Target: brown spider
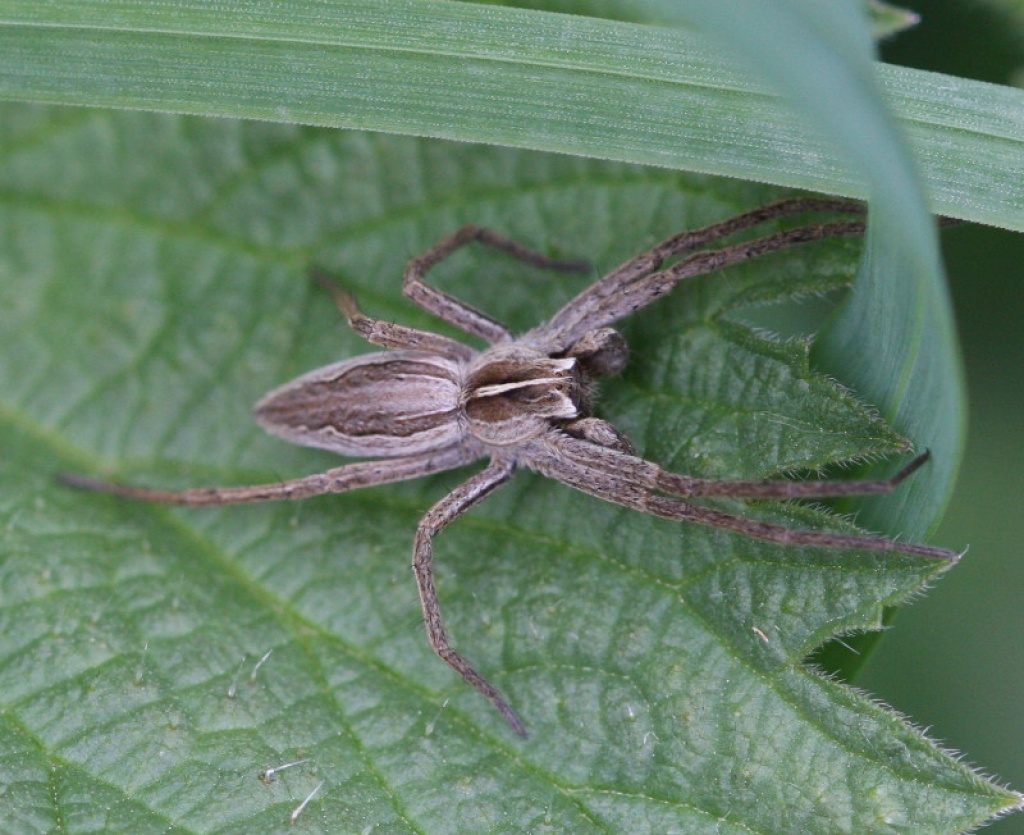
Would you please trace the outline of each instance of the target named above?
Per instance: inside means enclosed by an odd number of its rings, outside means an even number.
[[[487,457],[490,463],[433,506],[421,520],[415,538],[412,561],[429,641],[436,653],[494,705],[518,735],[527,735],[522,721],[496,689],[451,647],[432,576],[432,540],[441,530],[504,484],[518,467],[526,467],[601,499],[668,519],[697,522],[775,543],[914,554],[954,562],[958,555],[944,549],[873,536],[794,530],[691,503],[691,499],[714,497],[784,499],[890,492],[929,458],[921,454],[892,479],[868,481],[725,481],[677,475],[636,456],[628,440],[606,421],[592,416],[594,379],[621,372],[627,360],[626,342],[609,326],[667,293],[683,280],[800,243],[863,233],[861,219],[799,227],[719,249],[694,251],[768,220],[810,212],[863,212],[857,204],[831,199],[796,198],[775,203],[698,230],[681,233],[620,266],[572,299],[547,322],[518,338],[504,325],[424,282],[425,273],[455,250],[477,240],[534,266],[559,270],[583,270],[585,263],[552,260],[486,228],[465,226],[407,265],[402,292],[420,307],[490,345],[482,352],[444,336],[367,317],[352,297],[321,276],[352,328],[371,343],[389,349],[316,369],[270,393],[255,406],[255,417],[264,429],[291,442],[352,456],[381,459],[349,464],[318,474],[274,484],[167,491],[103,482],[75,474],[61,477],[71,485],[140,500],[199,507],[308,497],[397,482],[450,470]],[[666,259],[685,256],[663,270]]]

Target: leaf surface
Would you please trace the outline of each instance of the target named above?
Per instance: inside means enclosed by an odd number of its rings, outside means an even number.
[[[0,563],[0,772],[18,831],[285,832],[290,814],[323,781],[298,823],[309,830],[397,832],[492,831],[960,831],[1019,801],[949,758],[891,712],[799,665],[802,658],[831,635],[879,625],[882,608],[917,592],[941,567],[912,558],[772,547],[724,533],[666,523],[612,507],[526,473],[438,539],[438,586],[454,641],[518,706],[533,736],[514,739],[495,712],[433,656],[424,637],[408,560],[413,532],[423,511],[468,473],[294,504],[175,511],[56,486],[55,472],[74,470],[169,486],[267,481],[324,470],[339,459],[267,438],[249,419],[249,405],[267,390],[311,368],[365,351],[306,273],[313,262],[335,274],[373,316],[445,330],[400,297],[402,264],[464,221],[487,224],[554,255],[587,257],[603,272],[670,233],[708,223],[779,196],[764,187],[564,157],[275,125],[13,106],[6,109],[0,153],[0,518],[4,533]],[[601,409],[652,459],[697,476],[765,477],[900,451],[904,443],[842,389],[809,371],[805,341],[772,339],[744,324],[750,303],[828,291],[851,279],[858,245],[841,241],[699,279],[622,324],[634,355],[626,375],[604,386]],[[525,331],[594,279],[532,271],[492,253],[473,249],[438,269],[438,284]],[[808,507],[761,505],[748,512],[792,525],[848,528],[850,523]],[[264,768],[302,762],[261,782]]]

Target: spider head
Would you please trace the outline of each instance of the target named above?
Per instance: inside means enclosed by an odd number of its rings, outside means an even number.
[[[628,347],[621,334],[611,328],[600,328],[586,333],[569,348],[567,355],[578,359],[589,376],[598,377],[612,376],[622,372],[628,362]]]
[[[555,421],[571,420],[584,416],[588,410],[589,376],[576,357],[552,357],[520,344],[493,347],[479,356],[469,368],[461,398],[462,406],[471,434],[485,443],[500,446],[510,446],[524,442],[542,433]]]

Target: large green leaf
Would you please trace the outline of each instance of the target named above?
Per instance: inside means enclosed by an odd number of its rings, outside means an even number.
[[[10,831],[283,831],[294,808],[323,781],[299,824],[330,831],[961,831],[1020,801],[943,754],[891,712],[798,663],[829,635],[877,626],[882,608],[914,593],[942,567],[918,559],[774,547],[618,510],[526,473],[438,540],[439,588],[455,641],[511,698],[533,733],[524,743],[428,650],[408,561],[412,534],[422,512],[467,473],[304,503],[186,511],[121,501],[57,486],[53,474],[70,469],[159,484],[244,483],[325,470],[339,459],[267,438],[249,421],[248,404],[296,373],[365,350],[306,274],[312,262],[330,269],[374,314],[420,326],[437,326],[399,296],[402,263],[463,221],[489,224],[553,254],[586,256],[604,270],[671,232],[713,221],[777,196],[764,187],[564,157],[274,125],[20,107],[5,108],[0,153],[0,525],[0,770]],[[626,376],[606,384],[601,412],[630,434],[645,454],[679,470],[701,475],[762,476],[899,452],[902,442],[847,393],[808,370],[806,342],[773,340],[743,325],[741,306],[837,287],[852,278],[857,245],[848,241],[818,246],[693,282],[624,325],[634,356]],[[531,327],[592,278],[536,273],[491,253],[472,251],[440,269],[439,283],[520,329]],[[815,509],[764,505],[749,512],[795,525],[849,527]],[[261,770],[299,760],[300,764],[262,782]]]

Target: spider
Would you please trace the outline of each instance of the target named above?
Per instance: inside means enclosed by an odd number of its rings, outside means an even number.
[[[408,263],[402,292],[423,309],[489,345],[482,351],[440,334],[373,319],[362,312],[354,298],[320,273],[314,276],[332,292],[338,307],[356,333],[384,350],[316,369],[271,392],[254,407],[255,418],[264,429],[288,441],[370,460],[351,463],[317,474],[273,484],[170,491],[106,482],[67,473],[61,478],[70,485],[139,500],[196,507],[303,498],[407,480],[459,468],[486,457],[490,462],[426,511],[415,533],[412,562],[429,643],[438,655],[495,706],[516,734],[527,736],[525,725],[499,691],[450,645],[433,577],[433,539],[445,528],[508,481],[518,467],[533,470],[593,496],[663,518],[710,525],[774,543],[909,554],[955,562],[956,553],[932,546],[899,542],[878,536],[795,530],[697,504],[691,500],[718,497],[777,499],[889,493],[929,458],[925,451],[890,479],[863,481],[745,481],[696,478],[671,472],[637,456],[627,438],[610,423],[593,415],[595,380],[621,372],[629,354],[623,338],[609,326],[664,295],[686,279],[805,242],[863,233],[864,221],[853,219],[803,226],[715,249],[703,247],[770,220],[810,213],[861,213],[859,204],[825,198],[796,198],[777,202],[695,231],[682,232],[618,267],[573,298],[549,320],[518,338],[504,325],[424,281],[428,271],[459,248],[478,241],[535,267],[567,271],[587,270],[585,262],[553,260],[485,227],[466,225]]]

